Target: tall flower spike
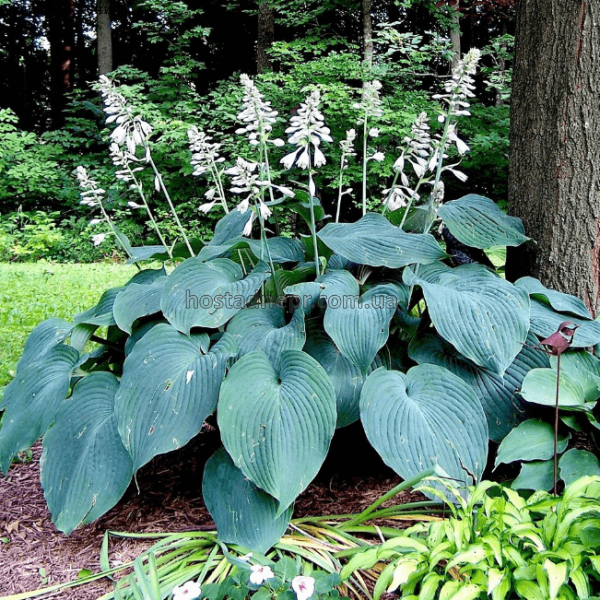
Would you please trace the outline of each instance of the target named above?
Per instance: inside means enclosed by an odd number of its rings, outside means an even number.
[[[289,136],[289,143],[296,146],[296,150],[285,156],[280,162],[289,170],[295,163],[299,168],[307,169],[324,165],[326,161],[323,153],[320,149],[321,141],[333,142],[330,133],[330,129],[324,125],[324,118],[319,107],[321,101],[320,92],[316,89],[307,98],[305,102],[301,104],[296,115],[291,118],[290,125],[285,131]]]
[[[237,134],[248,134],[250,145],[257,146],[261,143],[260,136],[263,135],[263,141],[267,141],[279,147],[283,146],[283,141],[278,139],[274,140],[268,140],[268,135],[277,119],[278,112],[272,109],[270,102],[264,100],[262,94],[256,87],[254,83],[246,74],[241,74],[240,80],[244,89],[244,93],[242,111],[238,114],[238,118],[244,123],[244,127],[235,130]]]
[[[362,101],[353,105],[353,108],[364,111],[367,117],[372,117],[370,116],[379,117],[383,115],[383,111],[381,107],[382,102],[379,93],[382,88],[382,84],[379,81],[375,80],[374,81],[365,83],[363,89],[363,94]]]

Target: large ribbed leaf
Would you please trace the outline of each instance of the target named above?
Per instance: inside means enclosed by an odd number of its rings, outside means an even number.
[[[547,369],[534,369],[529,372],[523,381],[521,394],[529,402],[546,406],[556,406],[556,395],[557,373],[555,369],[545,368]],[[561,371],[560,377],[559,404],[562,409],[583,410],[591,410],[594,406],[595,402],[586,402],[586,393],[579,381],[568,373]],[[595,397],[599,392],[597,387]]]
[[[558,312],[566,313],[586,319],[592,318],[587,307],[580,299],[574,296],[546,288],[539,280],[532,277],[523,277],[515,282],[515,285],[522,287],[529,293],[530,297],[542,303],[549,305]]]
[[[261,490],[245,477],[241,470],[237,468],[225,450],[221,447],[208,461],[205,468],[202,487],[204,501],[208,510],[216,524],[219,538],[222,542],[240,545],[255,552],[265,553],[282,537],[286,530],[292,513],[292,506],[277,517],[278,503],[273,497]]]
[[[560,473],[560,478],[568,485],[584,476],[600,476],[600,463],[597,457],[588,451],[572,448],[565,453],[560,459],[559,463]]]
[[[435,238],[429,234],[412,234],[406,233],[391,224],[386,218],[379,214],[369,213],[355,223],[330,223],[318,233],[319,238],[336,253],[358,264],[398,268],[411,264],[424,264],[433,262],[445,256]]]
[[[62,344],[54,347],[37,362],[31,363],[20,371],[12,382],[6,387],[0,408],[5,410],[0,429],[0,470],[6,473],[15,454],[30,447],[38,438],[44,434],[53,421],[61,403],[69,393],[71,374],[79,358],[79,353],[72,347]]]
[[[57,415],[56,422],[44,436],[41,463],[41,481],[47,503],[56,527],[67,535],[80,524],[92,522],[112,508],[124,494],[133,474],[132,463],[119,435],[114,409],[114,396],[119,384],[115,376],[106,372],[96,372],[87,376],[75,386],[72,397],[64,402]]]
[[[118,294],[126,288],[124,287],[112,288],[103,293],[97,305],[75,316],[73,320],[78,323],[101,326],[108,326],[115,325],[113,313],[113,308],[115,300]]]
[[[242,237],[237,237],[232,239],[221,245],[216,245],[210,244],[202,249],[198,256],[201,260],[206,261],[224,256],[232,250],[236,250],[245,248],[249,248],[256,257],[260,258],[266,262],[269,260],[269,254],[274,263],[298,262],[303,261],[305,257],[302,246],[298,240],[287,238],[278,237],[268,238],[264,250],[260,240],[253,239]]]
[[[164,289],[161,301],[162,312],[172,325],[181,332],[188,334],[193,327],[217,328],[225,323],[247,304],[270,274],[267,265],[262,262],[245,278],[241,267],[229,259],[216,259],[207,263],[196,257],[187,260],[177,267],[169,277]]]
[[[473,389],[460,378],[441,367],[430,365],[420,365],[409,370],[407,374],[378,368],[367,379],[362,389],[360,405],[361,418],[367,437],[384,461],[402,477],[408,479],[437,464],[452,477],[470,484],[479,480],[486,463],[488,444],[488,430],[485,415]]]
[[[468,269],[458,268],[439,274],[436,283],[427,282],[406,268],[403,281],[408,285],[421,285],[432,321],[440,335],[448,341],[463,355],[479,365],[502,375],[521,350],[529,329],[529,298],[526,292],[492,273],[481,265],[470,265]]]
[[[141,284],[146,285],[152,283],[161,277],[168,275],[164,266],[158,269],[145,269],[138,272],[124,285],[128,286],[132,284]]]
[[[586,351],[581,350],[579,351],[570,351],[562,354],[561,359],[561,374],[565,374],[576,380],[583,390],[586,402],[594,402],[600,395],[600,360],[590,353]],[[557,357],[551,355],[550,362],[553,368],[556,368],[557,361]]]
[[[454,347],[437,335],[427,334],[412,341],[409,348],[409,356],[419,364],[429,363],[444,367],[462,378],[474,388],[486,414],[491,439],[499,442],[516,426],[527,417],[529,410],[527,403],[523,401],[519,393],[523,381],[527,373],[534,368],[549,367],[548,357],[545,353],[532,347],[536,342],[536,338],[530,333],[526,344],[508,368],[502,377],[497,374],[474,363],[457,352]]]
[[[113,313],[116,324],[119,328],[127,333],[131,334],[133,322],[138,318],[160,312],[160,305],[162,293],[168,278],[163,276],[150,283],[145,284],[131,283],[122,291],[116,297],[113,308]]]
[[[296,309],[290,323],[285,323],[284,309],[276,305],[256,306],[243,309],[228,323],[227,330],[236,340],[239,358],[255,350],[261,350],[265,352],[274,366],[278,365],[282,352],[286,350],[301,350],[306,339],[303,309]]]
[[[559,325],[565,321],[570,321],[579,325],[575,333],[572,344],[572,348],[580,348],[593,346],[600,343],[600,323],[596,321],[577,318],[571,315],[558,313],[554,311],[548,306],[532,298],[531,301],[531,330],[537,335],[543,338],[548,337],[558,330]]]
[[[524,233],[524,229],[520,219],[508,216],[502,212],[494,202],[488,198],[475,194],[469,194],[459,199],[448,202],[439,207],[439,215],[445,223],[452,234],[461,242],[469,246],[482,249],[497,246],[517,246],[530,239]]]
[[[334,294],[330,294],[327,299],[327,307],[324,318],[324,329],[333,340],[341,353],[345,356],[363,372],[367,370],[373,361],[377,353],[386,342],[389,336],[389,324],[395,312],[398,302],[398,297],[385,288],[379,293],[370,292],[359,300],[349,296],[340,297]]]
[[[116,395],[115,408],[119,431],[125,445],[133,460],[135,471],[155,456],[181,447],[200,431],[205,418],[214,411],[225,371],[227,359],[236,354],[235,342],[228,333],[207,353],[206,349],[208,338],[206,334],[188,337],[166,324],[158,324],[138,341],[124,363],[122,380]]]
[[[38,361],[53,348],[57,345],[62,343],[70,334],[74,326],[70,323],[58,318],[52,318],[39,324],[35,328],[30,334],[26,341],[23,353],[17,365],[17,373],[24,370],[31,364]]]
[[[252,215],[252,211],[241,212],[237,210],[232,210],[219,220],[215,227],[214,235],[208,245],[213,246],[221,245],[234,238],[241,236],[248,221]]]
[[[327,453],[336,425],[336,402],[333,387],[326,373],[316,360],[301,351],[290,350],[282,353],[279,370],[275,369],[264,352],[258,351],[247,354],[233,366],[221,388],[217,414],[223,442],[235,464],[252,482],[280,501],[279,514],[283,513],[316,475]]]
[[[352,423],[360,418],[360,411],[359,404],[362,387],[368,373],[383,365],[383,360],[376,356],[366,374],[342,354],[333,341],[325,332],[317,327],[311,327],[308,333],[304,351],[314,358],[322,365],[329,377],[335,390],[337,405],[337,428],[343,427]]]

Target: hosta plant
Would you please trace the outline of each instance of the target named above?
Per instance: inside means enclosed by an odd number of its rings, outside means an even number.
[[[342,570],[342,577],[346,577],[360,569],[370,568],[379,563],[386,563],[376,584],[373,597],[377,600],[386,591],[399,593],[404,600],[511,600],[521,598],[528,600],[582,600],[599,597],[600,588],[600,477],[584,477],[570,484],[559,498],[544,492],[536,492],[526,499],[511,489],[486,481],[473,488],[465,500],[454,485],[445,480],[436,480],[436,488],[424,484],[423,490],[438,495],[440,484],[452,495],[455,503],[448,506],[452,514],[449,519],[430,523],[420,523],[376,547],[361,547]]]
[[[67,533],[107,512],[120,498],[137,471],[157,455],[180,448],[200,432],[206,417],[215,413],[224,447],[208,460],[203,480],[203,497],[223,540],[265,552],[286,531],[296,497],[306,489],[324,461],[335,429],[360,420],[370,442],[389,466],[407,480],[434,466],[458,481],[473,484],[480,480],[487,458],[489,439],[499,441],[537,409],[518,393],[530,369],[549,367],[547,355],[535,346],[538,336],[547,336],[566,315],[580,324],[575,349],[600,343],[600,325],[581,311],[572,316],[574,299],[527,285],[507,283],[493,268],[472,261],[472,255],[487,261],[482,249],[527,243],[521,222],[502,213],[492,200],[474,194],[446,202],[442,174],[466,177],[445,159],[469,149],[457,133],[457,120],[467,116],[477,55],[474,51],[462,61],[439,97],[439,128],[432,134],[425,113],[419,116],[395,164],[396,178],[385,192],[382,212],[368,212],[356,222],[330,222],[317,198],[315,178],[331,139],[318,88],[312,89],[288,127],[290,150],[280,163],[293,174],[285,185],[277,184],[268,149],[286,144],[271,135],[278,115],[247,76],[243,78],[244,102],[238,134],[247,137],[256,160],[239,158],[229,167],[210,137],[195,129],[189,133],[195,174],[209,181],[201,211],[224,210],[211,240],[197,241],[181,220],[152,156],[152,127],[135,114],[106,77],[101,82],[117,175],[140,199],[131,205],[145,212],[162,245],[135,249],[118,229],[102,190],[84,169],[77,170],[84,202],[103,219],[107,230],[95,242],[112,234],[133,262],[163,259],[169,268],[143,269],[124,286],[107,290],[96,306],[74,317],[73,323],[54,318],[39,325],[28,339],[14,380],[7,388],[0,407],[4,412],[0,433],[0,469],[6,473],[14,456],[43,436],[42,485],[56,526]],[[381,99],[379,86],[373,83],[355,110],[363,125],[363,166],[365,173],[381,153],[370,147]],[[144,168],[153,173],[155,190],[166,198],[180,234],[176,240],[161,231],[138,174]],[[287,211],[306,221],[308,234],[297,239],[279,236],[277,218]],[[350,155],[355,134],[347,134],[343,151]],[[226,183],[240,202],[233,210]]]

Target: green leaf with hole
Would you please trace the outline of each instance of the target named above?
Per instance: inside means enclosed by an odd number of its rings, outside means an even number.
[[[475,194],[468,194],[462,198],[444,203],[439,209],[439,215],[453,235],[461,242],[469,246],[482,249],[497,246],[517,246],[530,239],[524,235],[524,229],[521,220],[516,217],[511,217],[502,212],[494,202],[488,198]]]
[[[282,514],[308,485],[317,473],[326,456],[336,423],[336,401],[333,387],[325,371],[313,357],[296,350],[282,352],[279,368],[274,367],[264,352],[257,351],[247,354],[234,364],[221,388],[218,407],[218,422],[224,445],[235,464],[256,485],[277,499],[280,504],[278,514]]]
[[[227,333],[207,352],[208,336],[204,334],[189,337],[180,333],[168,324],[158,324],[142,337],[135,345],[124,363],[122,380],[116,395],[115,408],[119,431],[125,445],[133,460],[134,470],[149,462],[154,456],[180,448],[199,432],[206,417],[214,411],[228,359],[236,355],[237,348],[232,337]]]
[[[362,389],[360,405],[361,420],[369,441],[387,464],[403,478],[408,479],[437,464],[452,477],[470,484],[479,480],[486,464],[488,445],[488,429],[486,419],[480,403],[472,388],[461,379],[444,368],[433,365],[420,365],[409,370],[407,374],[378,368],[367,379]]]
[[[436,274],[436,283],[429,282],[417,275],[410,269],[405,269],[403,277],[406,285],[421,285],[432,321],[439,334],[449,342],[465,357],[497,374],[502,375],[520,352],[527,337],[529,326],[529,298],[526,292],[494,274],[481,265],[468,265]]]
[[[267,265],[261,262],[254,270],[245,277],[241,267],[229,259],[216,259],[210,262],[204,262],[198,257],[187,260],[177,267],[169,277],[162,294],[161,303],[161,310],[170,323],[181,332],[188,334],[193,327],[217,328],[225,323],[248,303],[259,289],[261,285],[270,275]]]
[[[44,436],[41,463],[41,481],[47,503],[55,526],[67,535],[81,524],[94,521],[113,507],[124,494],[133,475],[132,462],[119,434],[114,409],[114,397],[119,384],[115,376],[106,372],[94,372],[84,378],[75,386],[72,397],[63,403],[56,417],[56,422]]]
[[[442,259],[445,255],[435,238],[429,234],[414,234],[406,233],[391,224],[386,218],[379,214],[369,213],[354,223],[331,223],[318,232],[318,236],[331,250],[355,263],[373,266],[383,266],[393,268],[398,268],[411,264],[426,264]]]
[[[209,512],[216,524],[219,538],[224,543],[240,545],[254,552],[265,553],[284,535],[292,514],[292,506],[277,517],[278,502],[245,477],[241,470],[237,468],[225,450],[221,447],[207,462],[202,483],[203,497]]]

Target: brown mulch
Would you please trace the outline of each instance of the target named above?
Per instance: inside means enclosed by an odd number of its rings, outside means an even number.
[[[68,537],[55,529],[46,506],[39,480],[40,443],[33,447],[33,460],[12,466],[7,478],[0,478],[0,597],[36,589],[40,587],[74,580],[83,568],[98,573],[101,542],[106,530],[138,533],[145,532],[174,532],[204,529],[213,524],[202,500],[201,483],[204,463],[219,445],[217,432],[205,431],[180,450],[157,458],[138,472],[139,493],[133,483],[116,507],[94,523],[80,527]],[[402,480],[385,466],[366,442],[360,426],[351,426],[337,433],[330,455],[316,479],[296,502],[294,516],[347,514],[360,512]],[[131,561],[149,546],[151,542],[111,538],[110,557],[111,567]],[[109,581],[101,581],[61,592],[52,597],[62,600],[94,600],[111,589]],[[421,499],[418,495],[404,493],[393,501],[399,503]]]

